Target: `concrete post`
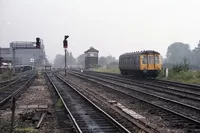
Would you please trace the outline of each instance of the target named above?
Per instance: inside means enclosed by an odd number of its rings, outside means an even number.
[[[165,77],[168,77],[168,68],[166,68],[165,71]]]

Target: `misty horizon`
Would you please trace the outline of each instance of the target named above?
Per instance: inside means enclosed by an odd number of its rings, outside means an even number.
[[[173,0],[164,1],[154,0],[150,1],[146,0],[136,1],[116,1],[112,0],[108,1],[96,1],[90,0],[82,1],[78,0],[70,1],[66,1],[62,0],[58,1],[53,0],[49,1],[45,0],[41,1],[37,0],[20,0],[16,1],[12,0],[0,0],[0,14],[1,18],[0,23],[0,47],[8,47],[10,42],[15,41],[35,41],[36,36],[42,38],[44,42],[47,58],[52,62],[57,54],[64,54],[63,43],[64,35],[69,35],[68,42],[69,47],[68,51],[72,52],[74,57],[77,57],[92,46],[99,51],[99,56],[107,56],[111,55],[117,58],[123,53],[144,50],[154,50],[160,52],[163,57],[165,57],[169,45],[175,42],[182,42],[186,44],[189,44],[191,49],[194,49],[200,40],[199,33],[200,35],[200,19],[197,14],[200,10],[198,6],[200,2],[196,0],[192,1],[184,0],[186,1],[181,0],[171,1]]]

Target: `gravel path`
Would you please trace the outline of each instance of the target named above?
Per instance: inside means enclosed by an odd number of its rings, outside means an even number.
[[[17,100],[16,103],[15,124],[14,123],[15,127],[14,133],[15,131],[16,133],[26,131],[26,132],[43,133],[60,133],[63,131],[59,130],[59,126],[57,122],[52,100],[51,101],[51,96],[47,86],[43,75],[38,75],[38,76],[33,83],[27,90],[27,91],[20,96]],[[10,109],[6,109],[8,110],[4,110],[0,111],[0,124],[1,122],[0,128],[0,132],[2,133],[6,133],[9,131],[10,125],[9,123],[11,118],[11,113]],[[35,129],[36,126],[38,122],[33,123],[33,120],[27,120],[33,114],[40,114],[37,112],[44,112],[44,110],[47,110],[47,113],[39,129]],[[31,108],[31,106],[37,106],[40,108]],[[22,119],[24,115],[29,116],[24,119],[25,120]],[[44,108],[46,105],[47,109],[41,109],[42,105]]]

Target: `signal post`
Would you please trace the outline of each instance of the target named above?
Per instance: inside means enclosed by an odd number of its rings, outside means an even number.
[[[65,34],[63,42],[63,46],[65,53],[65,77],[66,75],[66,62],[67,58],[66,55],[68,45],[67,38],[70,36],[66,35]]]

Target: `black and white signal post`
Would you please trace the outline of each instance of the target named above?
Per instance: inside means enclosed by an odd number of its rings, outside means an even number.
[[[67,56],[66,58],[66,53],[68,45],[67,38],[70,36],[66,35],[64,37],[63,43],[63,47],[65,50],[65,77],[66,75],[66,66],[67,68],[66,64]]]

